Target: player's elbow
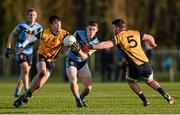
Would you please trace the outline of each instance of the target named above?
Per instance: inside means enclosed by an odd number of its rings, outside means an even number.
[[[104,48],[112,48],[113,47],[115,43],[114,42],[109,40],[110,41],[106,41],[104,45]]]
[[[141,40],[150,41],[155,38],[153,36],[148,34],[144,34],[143,39]]]

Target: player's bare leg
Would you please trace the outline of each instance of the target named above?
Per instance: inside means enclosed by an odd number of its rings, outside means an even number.
[[[80,95],[80,100],[81,98],[84,107],[88,107],[88,105],[85,99],[85,98],[90,92],[92,88],[92,87],[91,72],[90,72],[88,64],[86,63],[78,72],[78,74],[80,77],[84,87]]]
[[[156,90],[167,100],[169,104],[173,104],[174,102],[173,98],[162,88],[160,86],[158,82],[152,79],[151,80],[147,79],[146,82],[150,87]]]
[[[49,77],[48,75],[40,76],[38,73],[34,78],[32,82],[33,82],[33,83],[29,89],[28,91],[31,92],[32,96],[33,95],[38,92],[39,89],[42,88],[47,81]]]
[[[29,66],[29,65],[26,61],[25,63],[21,63],[23,64],[21,65],[23,69],[23,79],[25,90],[26,92],[29,88],[29,74],[31,66]]]
[[[30,91],[31,89],[32,94],[34,94],[41,88],[42,88],[47,81],[50,75],[50,73],[47,69],[46,67],[46,63],[43,61],[41,61],[37,63],[37,68],[38,72],[32,81],[31,84]]]
[[[85,76],[83,77],[82,75],[81,79],[83,83],[84,87],[84,88],[81,93],[80,96],[81,99],[84,106],[84,107],[88,107],[87,101],[86,103],[85,101],[85,97],[91,92],[92,88],[92,84],[91,77],[89,76]]]
[[[20,96],[21,92],[21,90],[24,84],[24,87],[26,92],[29,88],[29,73],[31,66],[28,66],[30,65],[26,62],[22,62],[24,63],[20,64],[21,71],[21,75],[20,75],[16,89],[14,95],[16,97]]]
[[[128,80],[128,83],[130,87],[139,97],[143,102],[143,105],[146,106],[150,104],[150,103],[143,93],[139,86],[136,82],[134,79],[134,81],[130,80]]]
[[[18,82],[16,88],[14,92],[14,97],[19,97],[21,94],[22,87],[24,86],[23,79],[22,81],[22,77],[21,74],[18,80]]]
[[[46,71],[46,67],[45,63],[39,63],[40,65],[37,64],[37,68],[38,72],[32,81],[31,86],[27,92],[20,97],[14,102],[14,106],[16,107],[20,107],[22,106],[22,102],[26,103],[28,102],[28,98],[32,96],[32,94],[34,94],[41,88],[42,88],[47,81],[50,75],[50,72]]]
[[[82,101],[81,101],[79,93],[79,87],[77,81],[77,69],[74,67],[72,66],[67,69],[67,73],[70,83],[70,87],[73,94],[74,95],[77,107],[83,107]]]

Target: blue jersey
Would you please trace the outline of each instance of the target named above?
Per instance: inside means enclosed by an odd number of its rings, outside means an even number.
[[[38,39],[40,38],[40,34],[42,31],[42,26],[38,23],[37,22],[32,26],[30,26],[26,23],[28,22],[21,22],[23,23],[19,23],[15,28],[13,31],[13,35],[16,40],[15,49],[16,53],[17,51],[20,47],[21,47],[23,42],[27,39],[29,38],[36,37]],[[24,49],[23,53],[28,54],[32,54],[33,50],[33,44],[28,44],[30,45],[27,45]]]
[[[99,41],[97,37],[96,36],[90,40],[89,41],[86,35],[86,31],[77,31],[72,35],[74,35],[76,39],[80,46],[81,49],[83,46],[83,44],[89,44],[90,45],[99,43]],[[77,62],[83,62],[86,60],[84,60],[79,56],[78,55],[76,52],[72,51],[70,51],[68,55],[68,59],[69,57],[72,61]],[[90,50],[88,54],[90,55],[96,51],[97,50]]]

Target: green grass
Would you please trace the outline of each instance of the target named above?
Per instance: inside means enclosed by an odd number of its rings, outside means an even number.
[[[93,89],[91,93],[88,97],[88,101],[89,107],[81,109],[75,106],[74,99],[71,92],[69,88],[69,83],[62,83],[57,77],[56,79],[52,78],[50,80],[28,103],[29,104],[24,104],[22,108],[15,108],[11,105],[15,99],[12,95],[15,87],[17,78],[13,78],[13,79],[9,77],[5,78],[0,76],[0,114],[58,114],[176,114],[180,113],[180,89],[179,91],[180,83],[178,82],[173,83],[163,82],[161,84],[162,87],[166,88],[169,92],[174,97],[175,101],[174,105],[169,105],[158,93],[147,86],[143,83],[139,83],[151,103],[152,104],[146,107],[143,107],[141,102],[139,98],[132,92],[127,84],[121,82],[117,83],[93,83]],[[82,85],[79,86],[82,88]]]

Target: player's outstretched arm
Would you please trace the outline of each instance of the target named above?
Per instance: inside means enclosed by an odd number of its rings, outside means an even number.
[[[104,41],[97,44],[93,44],[92,47],[94,49],[104,49],[114,47],[114,42],[111,40],[107,40],[109,41]]]
[[[154,39],[153,36],[152,36],[148,34],[144,34],[143,38],[141,39],[146,41],[153,47],[157,47],[157,44],[156,44]]]
[[[96,49],[94,50],[99,49],[103,49],[110,48],[116,46],[114,45],[115,43],[113,41],[109,40],[108,41],[104,41],[97,44],[90,45],[86,44],[83,46],[82,51],[85,53],[89,52],[90,49]]]

